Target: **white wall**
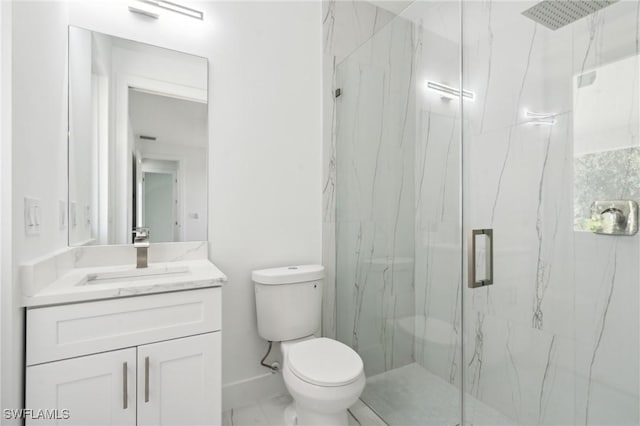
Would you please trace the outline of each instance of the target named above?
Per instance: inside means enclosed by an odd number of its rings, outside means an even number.
[[[223,384],[248,379],[266,372],[258,363],[267,345],[256,334],[253,288],[249,278],[251,269],[285,264],[321,262],[320,190],[321,186],[321,55],[320,3],[227,2],[223,3],[187,3],[206,12],[203,23],[166,12],[157,22],[128,12],[126,2],[89,2],[20,2],[13,5],[13,100],[13,172],[14,267],[26,260],[64,247],[67,242],[66,231],[57,230],[57,201],[66,197],[66,61],[67,23],[86,28],[207,57],[209,61],[210,180],[209,191],[209,234],[212,260],[230,277],[223,293]],[[4,407],[18,404],[21,363],[18,344],[5,334],[1,347],[15,357],[4,364],[3,373],[14,370],[11,380],[2,379],[3,397],[8,389],[14,399],[4,398]],[[22,232],[22,197],[27,194],[43,199],[42,235],[27,239]],[[19,331],[18,315],[13,315],[13,324],[2,324]]]
[[[4,116],[3,112],[5,112],[4,103],[0,101],[0,177],[5,167],[5,162],[2,161],[2,155],[5,151],[6,140],[4,136],[4,130],[6,125],[4,122]],[[0,42],[0,100],[5,94],[5,81],[6,75],[4,71],[4,56],[6,53],[3,45]],[[0,256],[9,244],[3,240],[4,230],[2,219],[6,216],[0,208]],[[4,39],[6,26],[3,21],[3,17],[6,13],[1,2],[0,4],[0,40]],[[3,305],[4,298],[2,296],[4,292],[4,288],[0,288],[0,321],[4,312]],[[0,377],[1,377],[3,361],[5,359],[0,350]],[[4,207],[2,192],[3,186],[0,185],[0,207]],[[0,283],[4,277],[3,272],[3,265],[0,261]],[[0,327],[0,341],[4,335],[4,330]],[[0,403],[2,400],[2,386],[0,386]]]
[[[210,205],[210,237],[212,258],[231,279],[223,291],[223,384],[266,373],[258,363],[267,346],[256,334],[253,285],[250,280],[251,269],[298,263],[319,263],[321,259],[321,29],[320,3],[224,3],[212,10],[217,21],[214,45],[215,53],[211,60],[210,131],[212,135]]]
[[[11,214],[10,210],[11,202],[11,130],[11,72],[10,68],[11,46],[11,4],[4,2],[0,2],[0,283],[11,283]],[[0,286],[0,344],[2,348],[6,348],[5,343],[11,342],[12,328],[12,286],[9,284]],[[4,383],[4,379],[11,370],[11,355],[3,349],[0,353],[0,382]],[[0,404],[4,407],[8,393],[0,384]]]
[[[66,132],[67,99],[66,68],[67,21],[66,4],[44,3],[14,2],[11,7],[11,33],[9,38],[12,51],[11,64],[11,159],[10,198],[3,192],[3,201],[11,200],[11,206],[3,206],[2,211],[12,211],[11,277],[2,281],[4,302],[8,304],[1,320],[6,331],[2,337],[3,366],[2,377],[3,407],[19,407],[22,403],[22,383],[23,313],[19,307],[20,297],[17,279],[17,266],[24,261],[64,247],[67,241],[67,231],[58,228],[58,202],[65,199],[67,191]],[[26,237],[24,233],[23,200],[26,195],[40,200],[42,216],[40,236]]]
[[[73,47],[69,52],[69,71],[70,81],[69,90],[70,144],[73,148],[69,150],[69,193],[70,203],[75,203],[76,218],[75,224],[69,221],[68,227],[70,235],[69,241],[75,244],[82,245],[91,241],[96,238],[96,231],[93,225],[93,217],[86,214],[98,210],[97,203],[93,203],[97,183],[94,179],[94,171],[98,165],[95,159],[97,148],[97,140],[94,136],[94,127],[98,124],[93,121],[94,112],[93,105],[92,46],[91,33],[77,28],[71,28],[69,36]]]

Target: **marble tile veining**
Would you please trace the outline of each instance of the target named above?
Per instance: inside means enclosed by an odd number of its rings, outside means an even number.
[[[23,294],[27,296],[37,293],[45,286],[66,274],[74,268],[101,267],[119,265],[135,265],[136,251],[132,245],[104,245],[100,246],[88,246],[70,247],[48,255],[23,263],[20,268],[21,285]],[[149,249],[149,262],[153,263],[208,259],[208,246],[206,241],[192,242],[152,243]]]
[[[589,205],[596,199],[640,199],[638,155],[640,136],[640,3],[622,1],[554,32],[521,17],[521,12],[535,2],[469,2],[416,2],[331,67],[331,88],[344,89],[339,99],[332,98],[325,170],[334,174],[328,181],[325,206],[335,205],[335,227],[337,298],[335,328],[338,338],[356,348],[363,358],[369,381],[362,398],[391,424],[457,424],[463,411],[465,424],[627,425],[640,423],[640,314],[640,236],[622,238],[595,235],[588,231]],[[494,228],[494,286],[473,290],[466,287],[465,233],[474,228]],[[422,88],[426,78],[475,92],[474,101],[452,102]],[[428,412],[420,412],[428,387],[451,397]],[[532,122],[530,113],[548,114],[554,122],[543,126]],[[413,261],[412,275],[400,265],[404,258]],[[430,374],[423,384],[394,376],[423,377]],[[460,81],[460,42],[464,65]],[[418,89],[407,93],[407,79]],[[406,406],[415,394],[424,397]]]
[[[288,395],[282,395],[270,399],[264,400],[252,405],[227,410],[222,413],[222,426],[293,426],[286,423],[285,416],[285,408],[292,403],[292,398]],[[384,422],[359,399],[349,410],[348,422],[349,426],[387,426]]]
[[[324,288],[323,323],[322,328],[323,336],[336,337],[335,311],[336,268],[335,263],[336,253],[335,226],[337,190],[336,171],[337,158],[336,153],[337,99],[335,95],[338,87],[336,80],[337,65],[370,39],[392,21],[398,12],[410,2],[400,2],[392,6],[397,6],[402,3],[402,7],[384,8],[378,7],[371,2],[350,0],[346,1],[322,0],[323,51],[323,199],[322,203],[323,231],[323,262],[327,271]]]
[[[211,287],[220,287],[227,281],[227,277],[214,265],[206,259],[188,261],[150,264],[149,271],[153,270],[155,274],[144,276],[126,276],[129,271],[136,271],[129,266],[121,266],[86,268],[77,268],[51,282],[39,291],[30,295],[23,295],[23,306],[34,307],[76,302],[83,302],[104,299],[187,290]],[[90,281],[89,276],[100,274],[126,274],[123,278],[106,279],[102,281]],[[181,272],[172,272],[176,268]]]
[[[208,260],[208,242],[179,242],[177,243],[153,243],[149,248],[149,270],[167,270],[174,267],[185,268],[185,273],[181,275],[174,274],[165,276],[161,274],[123,280],[118,284],[103,282],[87,283],[88,275],[97,273],[118,274],[135,269],[135,261],[136,249],[131,245],[91,246],[72,247],[53,254],[24,263],[20,268],[21,286],[24,306],[36,306],[156,293],[222,285],[228,278]]]
[[[369,378],[361,399],[368,405],[374,408],[378,414],[391,426],[426,426],[455,425],[460,423],[461,407],[460,402],[461,396],[460,389],[426,370],[417,364],[413,363]],[[474,424],[497,425],[512,425],[513,421],[496,410],[486,405],[469,395],[465,395],[466,408],[474,412]]]
[[[343,92],[336,102],[336,157],[349,160],[336,162],[336,179],[339,184],[336,196],[336,220],[337,338],[353,347],[363,357],[366,375],[371,375],[413,362],[413,332],[405,332],[398,319],[412,316],[415,310],[413,293],[414,257],[414,188],[413,165],[415,153],[415,118],[414,57],[417,46],[412,23],[397,17],[342,61],[336,68],[336,82]]]
[[[591,231],[591,213],[590,206],[594,201],[603,200],[628,199],[640,201],[640,147],[627,148],[581,155],[575,158],[574,163],[575,182],[574,187],[574,228],[579,231]]]

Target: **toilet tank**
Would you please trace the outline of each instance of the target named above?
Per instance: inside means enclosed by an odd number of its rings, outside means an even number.
[[[320,329],[321,321],[322,289],[322,280],[324,276],[324,267],[320,265],[301,265],[267,269],[252,271],[252,278],[255,290],[258,331],[260,336],[269,341],[283,341],[301,338],[312,335]]]

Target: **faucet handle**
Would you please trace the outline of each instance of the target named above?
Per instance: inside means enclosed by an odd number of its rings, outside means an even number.
[[[148,238],[148,237],[150,233],[150,228],[148,227],[137,227],[132,230],[132,233],[136,234],[136,237],[144,237]]]
[[[144,243],[148,244],[149,240],[150,232],[150,228],[146,227],[137,227],[132,230],[132,232],[134,235],[134,244],[144,244]]]

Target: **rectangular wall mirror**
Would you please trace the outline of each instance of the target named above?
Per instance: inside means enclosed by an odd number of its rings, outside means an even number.
[[[207,239],[208,79],[208,64],[205,58],[124,39],[75,27],[69,27],[69,191],[68,214],[69,246],[132,243],[132,230],[137,227],[150,227],[150,242],[197,241]]]

